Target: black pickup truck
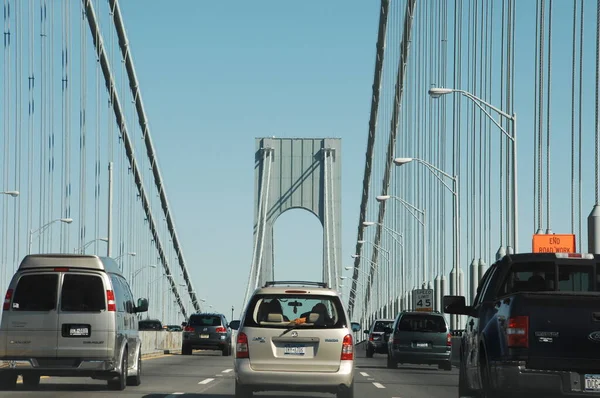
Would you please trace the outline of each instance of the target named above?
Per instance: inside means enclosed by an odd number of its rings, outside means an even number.
[[[461,340],[459,376],[459,396],[499,397],[600,397],[600,255],[555,253],[507,255],[490,267],[480,281],[473,304],[468,307],[463,296],[445,296],[443,300],[444,312],[468,316]]]

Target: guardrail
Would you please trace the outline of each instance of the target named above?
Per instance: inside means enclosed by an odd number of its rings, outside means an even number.
[[[156,331],[140,331],[139,333],[142,344],[142,356],[147,357],[156,355],[173,353],[181,351],[182,341],[182,332]]]

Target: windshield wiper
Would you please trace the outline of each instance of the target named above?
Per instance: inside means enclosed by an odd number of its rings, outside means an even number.
[[[281,337],[291,331],[295,329],[299,328],[300,324],[297,324],[287,328],[279,337]]]

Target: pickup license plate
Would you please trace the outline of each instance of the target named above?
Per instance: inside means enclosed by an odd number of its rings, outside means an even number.
[[[208,339],[209,337],[209,335],[207,334],[204,334],[200,335],[200,338],[204,339]]]
[[[284,348],[284,355],[294,355],[301,356],[305,355],[305,348],[307,348],[303,345],[285,345]]]
[[[417,348],[428,348],[428,343],[418,343],[416,344]]]
[[[600,374],[585,374],[585,391],[600,391]]]

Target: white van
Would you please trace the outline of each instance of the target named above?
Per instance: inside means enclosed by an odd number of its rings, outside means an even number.
[[[24,384],[30,388],[39,385],[41,376],[79,376],[107,380],[109,389],[124,390],[127,385],[139,385],[141,381],[141,344],[136,313],[148,311],[148,299],[140,299],[135,303],[130,287],[113,259],[89,255],[57,254],[39,254],[25,256],[11,281],[5,296],[0,326],[0,389],[9,390],[15,387],[18,375],[22,375]]]

